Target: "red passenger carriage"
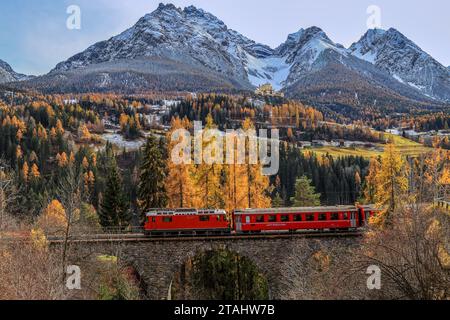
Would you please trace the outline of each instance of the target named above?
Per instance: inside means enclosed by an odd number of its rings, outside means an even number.
[[[294,208],[253,209],[241,210],[235,210],[233,218],[235,231],[238,233],[254,233],[272,231],[287,231],[294,232],[300,230],[347,230],[360,228],[365,225],[370,217],[373,213],[372,207],[338,206],[336,207],[316,207]]]

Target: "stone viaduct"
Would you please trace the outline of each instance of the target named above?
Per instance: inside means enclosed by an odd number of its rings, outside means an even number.
[[[219,249],[227,249],[251,260],[265,276],[268,281],[271,298],[277,300],[280,296],[280,275],[283,271],[283,267],[293,254],[305,256],[306,261],[312,254],[325,246],[348,246],[360,242],[357,236],[317,238],[308,238],[297,236],[271,238],[263,237],[235,238],[231,237],[193,239],[187,238],[158,240],[154,239],[128,240],[107,240],[74,241],[70,243],[70,253],[75,257],[82,256],[86,258],[90,256],[107,255],[117,256],[123,262],[133,267],[137,271],[145,286],[148,298],[155,300],[162,300],[167,299],[171,283],[175,275],[187,261],[202,252]],[[299,254],[298,248],[302,248]]]

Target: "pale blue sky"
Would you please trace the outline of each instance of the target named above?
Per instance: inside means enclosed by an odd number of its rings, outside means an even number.
[[[450,65],[450,2],[445,0],[279,0],[175,0],[161,2],[170,2],[180,7],[194,5],[214,14],[224,21],[228,26],[257,41],[275,47],[285,40],[288,34],[303,28],[315,25],[322,28],[332,40],[347,46],[358,40],[367,29],[367,9],[369,5],[378,5],[381,10],[381,22],[383,28],[395,27],[446,66]],[[123,31],[134,24],[141,16],[156,9],[161,0],[0,0],[0,58],[11,64],[17,71],[29,74],[45,74],[58,63],[83,50],[93,43],[106,39]],[[79,5],[82,11],[82,30],[67,30],[66,25],[66,10],[69,5]]]

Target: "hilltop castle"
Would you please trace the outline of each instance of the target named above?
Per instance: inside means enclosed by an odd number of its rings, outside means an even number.
[[[284,97],[284,95],[282,92],[278,92],[274,90],[271,84],[267,83],[267,84],[260,85],[255,91],[255,94],[264,96],[279,97]]]

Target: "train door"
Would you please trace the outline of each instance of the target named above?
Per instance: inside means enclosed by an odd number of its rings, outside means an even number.
[[[357,217],[356,212],[352,211],[354,212],[351,212],[351,226],[352,228],[356,228],[357,226]]]
[[[367,220],[364,214],[364,209],[362,208],[358,208],[358,218],[359,222],[358,226],[361,227],[365,226],[364,225],[367,221]]]
[[[368,225],[371,217],[371,211],[367,209],[364,210],[365,218],[365,224]]]
[[[235,221],[236,232],[241,232],[242,230],[242,223],[241,216],[237,215]]]

